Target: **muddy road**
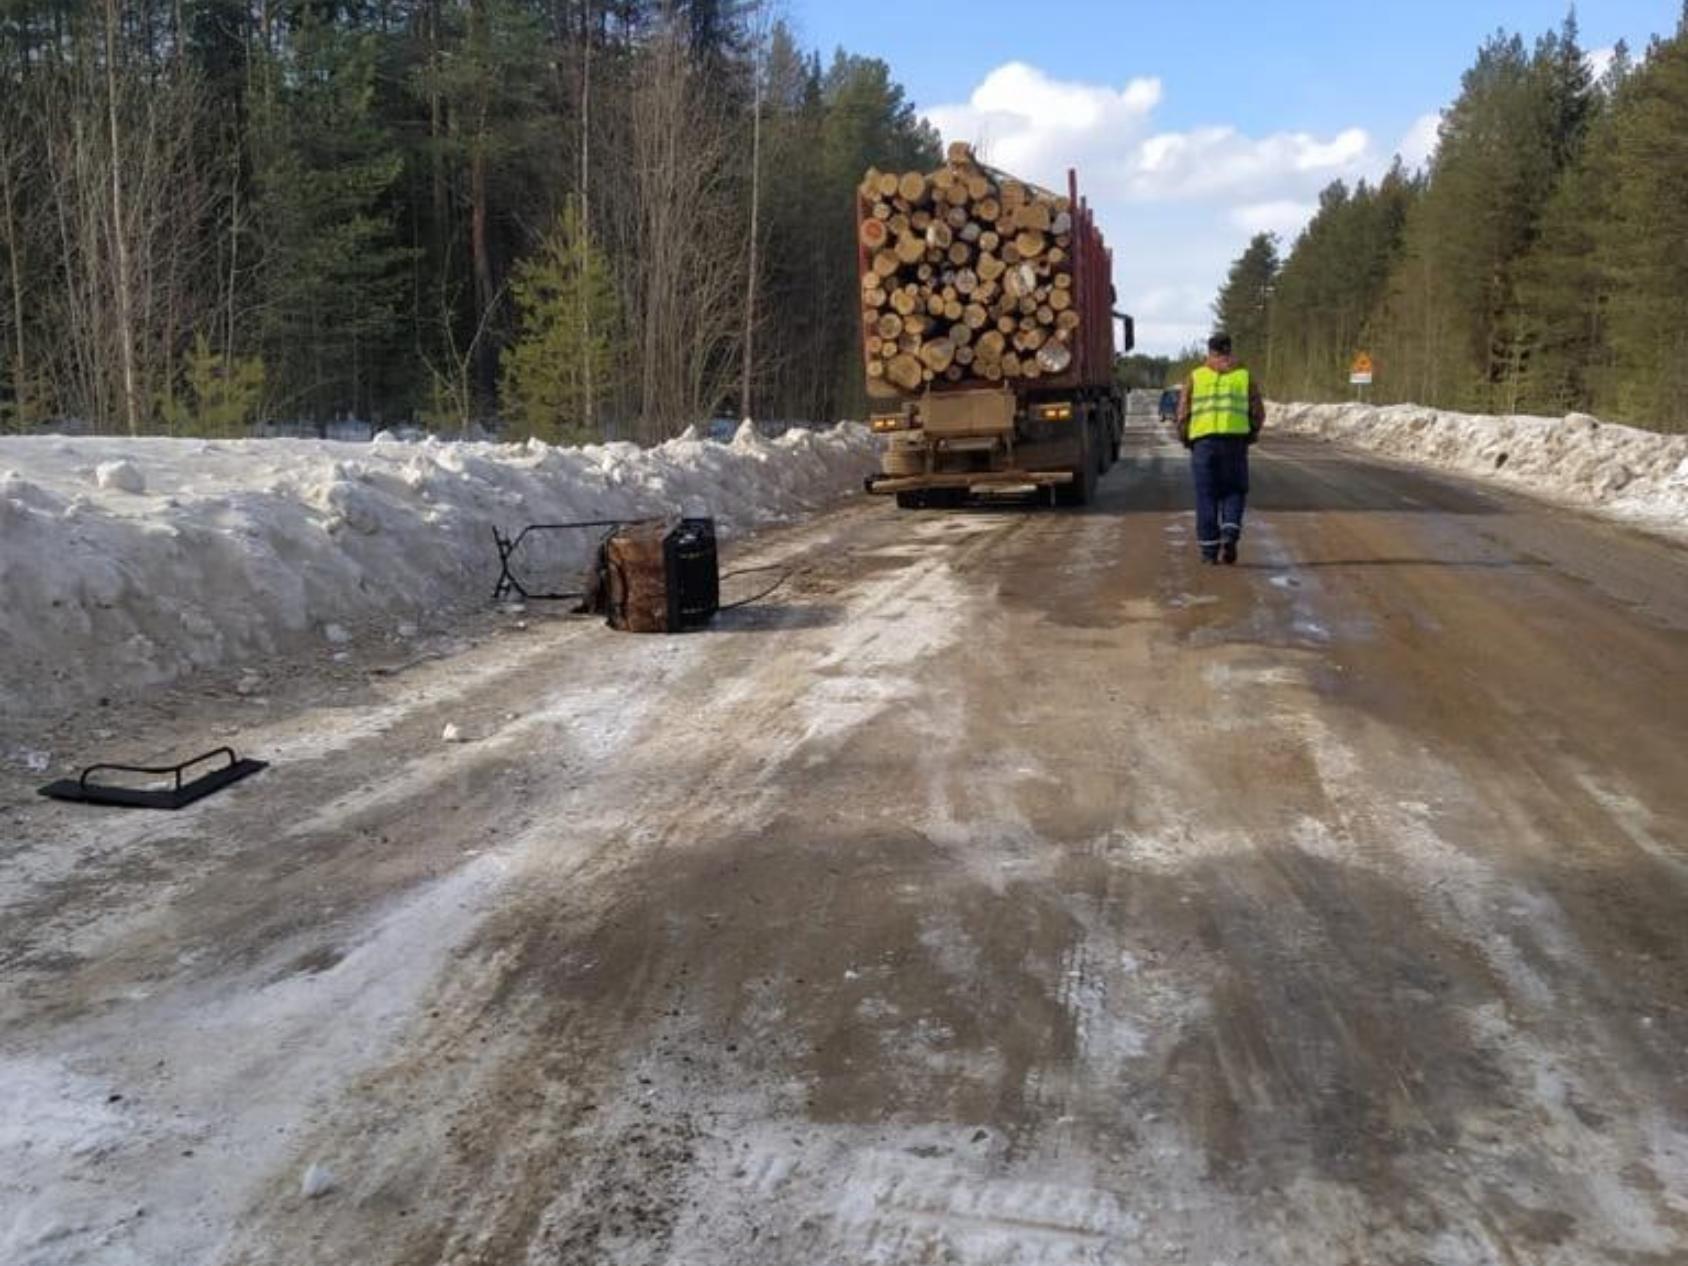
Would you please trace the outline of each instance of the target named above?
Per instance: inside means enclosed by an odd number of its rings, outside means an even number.
[[[805,1265],[811,1263],[1639,1264],[1688,1262],[1688,557],[1680,548],[1525,500],[1291,441],[1262,446],[1243,565],[1214,571],[1196,564],[1182,453],[1141,431],[1086,512],[998,509],[921,513],[862,503],[744,544],[734,562],[796,566],[785,589],[694,637],[646,640],[543,614],[495,615],[420,654],[376,648],[277,673],[257,694],[216,682],[66,722],[56,747],[191,746],[207,726],[276,766],[181,815],[103,813],[33,802],[15,770],[0,785],[0,1072],[10,1096],[0,1128],[0,1259],[17,1263]],[[333,1189],[308,1199],[300,1178],[315,1163]]]

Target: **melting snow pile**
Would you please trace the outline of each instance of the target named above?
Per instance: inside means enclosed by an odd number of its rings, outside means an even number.
[[[1583,413],[1556,418],[1519,415],[1483,416],[1440,411],[1412,405],[1375,406],[1351,404],[1283,404],[1271,406],[1269,424],[1292,433],[1307,434],[1392,456],[1518,486],[1521,490],[1566,503],[1593,508],[1617,518],[1678,535],[1688,535],[1688,436],[1662,434],[1600,421]]]
[[[219,441],[38,437],[0,439],[0,717],[66,706],[115,689],[165,682],[196,669],[349,638],[347,629],[401,629],[417,619],[486,600],[498,570],[491,528],[511,531],[528,522],[628,518],[686,511],[711,513],[725,533],[800,516],[858,487],[874,467],[876,443],[864,426],[847,422],[827,431],[794,430],[764,441],[747,425],[727,444],[685,436],[649,450],[626,444],[583,447],[394,441],[381,436],[369,444],[290,440]]]

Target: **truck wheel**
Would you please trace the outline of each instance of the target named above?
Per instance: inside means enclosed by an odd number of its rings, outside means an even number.
[[[904,491],[895,493],[896,503],[899,509],[907,510],[922,509],[926,504],[925,495],[919,491]]]
[[[1097,468],[1098,456],[1094,425],[1086,424],[1080,432],[1082,447],[1078,463],[1073,469],[1073,482],[1057,487],[1057,499],[1060,504],[1068,506],[1087,506],[1094,498],[1098,474]]]

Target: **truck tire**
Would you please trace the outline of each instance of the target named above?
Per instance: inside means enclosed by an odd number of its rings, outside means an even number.
[[[926,506],[925,494],[920,491],[902,491],[895,494],[896,505],[899,509],[908,510],[922,509]]]
[[[1057,502],[1066,506],[1084,506],[1090,504],[1094,498],[1098,474],[1098,445],[1096,441],[1096,430],[1093,420],[1088,418],[1080,431],[1081,441],[1081,452],[1077,463],[1072,469],[1073,479],[1070,483],[1057,486]]]

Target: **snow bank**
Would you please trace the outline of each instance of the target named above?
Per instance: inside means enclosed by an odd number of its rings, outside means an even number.
[[[498,570],[491,528],[512,530],[527,522],[632,517],[684,511],[712,513],[727,534],[807,513],[856,488],[874,467],[877,444],[865,427],[844,422],[828,431],[793,430],[768,441],[745,425],[730,444],[683,436],[651,450],[620,443],[579,448],[485,443],[400,442],[381,437],[368,445],[302,440],[217,441],[42,437],[0,439],[0,717],[65,707],[114,690],[163,683],[197,669],[330,642],[346,629],[388,628],[487,600]]]
[[[1273,404],[1269,410],[1269,426],[1510,485],[1542,497],[1587,508],[1656,530],[1688,538],[1688,436],[1662,434],[1600,421],[1582,413],[1558,419],[1524,415],[1482,416],[1441,411],[1413,405],[1378,406],[1351,404]]]

